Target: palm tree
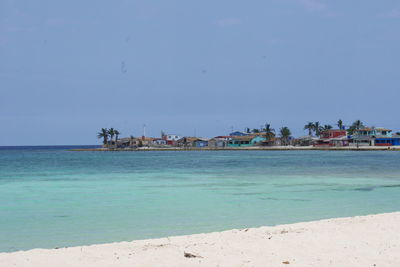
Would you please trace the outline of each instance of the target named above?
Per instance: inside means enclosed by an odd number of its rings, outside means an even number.
[[[113,141],[113,137],[115,136],[115,132],[114,128],[110,128],[108,131],[108,133],[110,137],[111,141]]]
[[[115,129],[114,128],[110,128],[109,130],[108,128],[108,133],[110,137],[111,145],[113,145],[113,139],[115,135]]]
[[[323,131],[331,130],[333,127],[332,125],[324,125],[322,128]]]
[[[271,125],[267,123],[265,126],[264,133],[265,131],[265,138],[268,140],[273,138],[274,136],[275,138],[275,129],[271,128]]]
[[[108,141],[108,138],[109,136],[107,128],[102,128],[100,132],[98,132],[97,136],[99,139],[103,139],[103,145],[107,145]]]
[[[289,128],[285,126],[285,127],[280,128],[280,134],[282,142],[284,145],[288,145],[289,141],[289,137],[291,136],[291,132]]]
[[[252,133],[258,133],[261,132],[257,129],[254,129],[253,128]]]
[[[363,123],[359,120],[356,120],[353,124],[357,130],[364,128],[364,127]]]
[[[114,130],[115,137],[116,135],[115,141],[118,141],[118,137],[120,134],[121,133],[117,130]]]
[[[320,136],[320,135],[322,128],[320,125],[320,124],[318,121],[313,124],[314,125],[313,128],[316,136]]]
[[[349,134],[351,135],[357,130],[363,129],[364,128],[364,124],[359,120],[356,120],[350,127],[348,130]]]
[[[115,129],[114,131],[115,137],[115,146],[118,147],[118,137],[120,134],[120,132],[119,131]]]
[[[359,120],[356,120],[350,127],[348,131],[350,135],[354,134],[355,131],[358,130],[365,128],[363,123]]]
[[[314,129],[314,124],[315,123],[309,122],[304,126],[304,130],[308,130],[309,134],[309,136],[312,136],[312,133]]]
[[[340,118],[337,123],[338,128],[341,130],[343,129],[343,122]]]

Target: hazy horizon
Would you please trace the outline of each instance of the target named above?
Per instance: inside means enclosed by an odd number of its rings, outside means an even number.
[[[65,2],[41,1],[40,5],[31,1],[4,0],[0,4],[0,128],[0,146],[25,145],[52,145],[101,144],[95,135],[103,127],[115,127],[125,136],[141,136],[143,123],[148,136],[159,136],[161,132],[208,137],[228,134],[232,129],[257,128],[269,122],[276,130],[287,125],[295,136],[307,135],[303,127],[309,120],[334,125],[341,118],[346,126],[359,119],[369,126],[386,127],[400,132],[397,116],[400,93],[400,3],[393,1],[337,1],[333,2],[318,0],[274,0],[245,2],[219,1],[190,2],[186,1],[107,1],[85,2],[73,0]]]

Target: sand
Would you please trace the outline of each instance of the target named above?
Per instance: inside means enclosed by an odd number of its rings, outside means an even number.
[[[27,251],[8,253],[0,253],[0,267],[13,266],[98,266],[246,266],[338,266],[343,267],[366,266],[388,266],[395,267],[400,266],[400,212],[347,218],[341,218],[276,226],[224,231],[220,232],[127,242],[55,249],[35,249]]]

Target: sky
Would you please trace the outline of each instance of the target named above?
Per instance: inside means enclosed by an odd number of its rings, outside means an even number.
[[[369,126],[384,126],[400,132],[399,106],[400,92],[400,2],[396,0],[337,0],[333,1],[313,0],[258,0],[246,1],[130,0],[62,1],[0,0],[0,145],[48,145],[101,144],[95,135],[103,127],[115,127],[125,136],[141,136],[144,123],[147,136],[159,136],[161,131],[190,136],[209,137],[228,134],[231,129],[258,128],[268,122],[277,130],[287,125],[295,136],[305,135],[304,126],[308,121],[318,121],[322,124],[335,124],[340,118],[348,125],[359,119]]]

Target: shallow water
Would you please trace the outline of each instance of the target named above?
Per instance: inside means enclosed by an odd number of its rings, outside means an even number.
[[[41,247],[48,248],[120,241],[224,230],[228,229],[280,224],[344,216],[362,215],[400,210],[400,152],[392,151],[180,151],[126,152],[74,152],[59,148],[1,148],[0,153],[0,251],[11,251]]]

